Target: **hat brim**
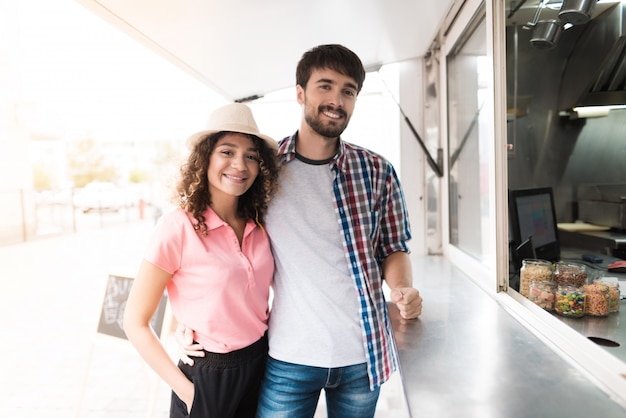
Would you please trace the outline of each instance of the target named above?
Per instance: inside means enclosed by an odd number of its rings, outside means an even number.
[[[245,129],[235,129],[231,130],[223,129],[221,130],[203,130],[196,133],[190,136],[187,140],[187,144],[190,149],[196,146],[197,143],[206,137],[213,134],[220,132],[229,132],[246,134],[255,136],[260,138],[264,140],[265,142],[272,150],[277,151],[278,147],[277,141],[270,137],[266,135]]]

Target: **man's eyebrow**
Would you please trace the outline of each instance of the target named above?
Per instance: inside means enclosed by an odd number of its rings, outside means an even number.
[[[336,82],[331,79],[323,78],[321,78],[317,80],[316,83],[321,83],[336,84]]]
[[[318,80],[317,79],[316,83],[320,83],[337,84],[334,80],[325,78],[322,78]],[[353,83],[347,83],[343,86],[356,90],[357,90],[357,86]]]

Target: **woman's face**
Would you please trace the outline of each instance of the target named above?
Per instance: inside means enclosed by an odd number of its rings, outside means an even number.
[[[213,201],[222,197],[238,197],[244,194],[253,184],[259,172],[259,159],[257,149],[253,141],[246,135],[238,133],[227,133],[218,140],[210,156],[207,174],[211,197]]]

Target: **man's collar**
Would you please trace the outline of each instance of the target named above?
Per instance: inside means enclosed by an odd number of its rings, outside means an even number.
[[[298,135],[298,130],[292,136],[284,138],[279,145],[278,154],[283,156],[283,162],[287,163],[293,160],[296,156],[296,143]],[[343,171],[343,166],[345,151],[345,144],[339,136],[338,143],[338,150],[336,155],[332,159],[329,163],[330,167],[336,166]]]

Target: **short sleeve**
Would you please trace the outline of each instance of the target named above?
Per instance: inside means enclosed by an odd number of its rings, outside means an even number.
[[[174,274],[179,269],[181,265],[184,237],[189,228],[194,229],[186,215],[180,208],[161,217],[154,230],[144,255],[144,259],[171,274]]]

